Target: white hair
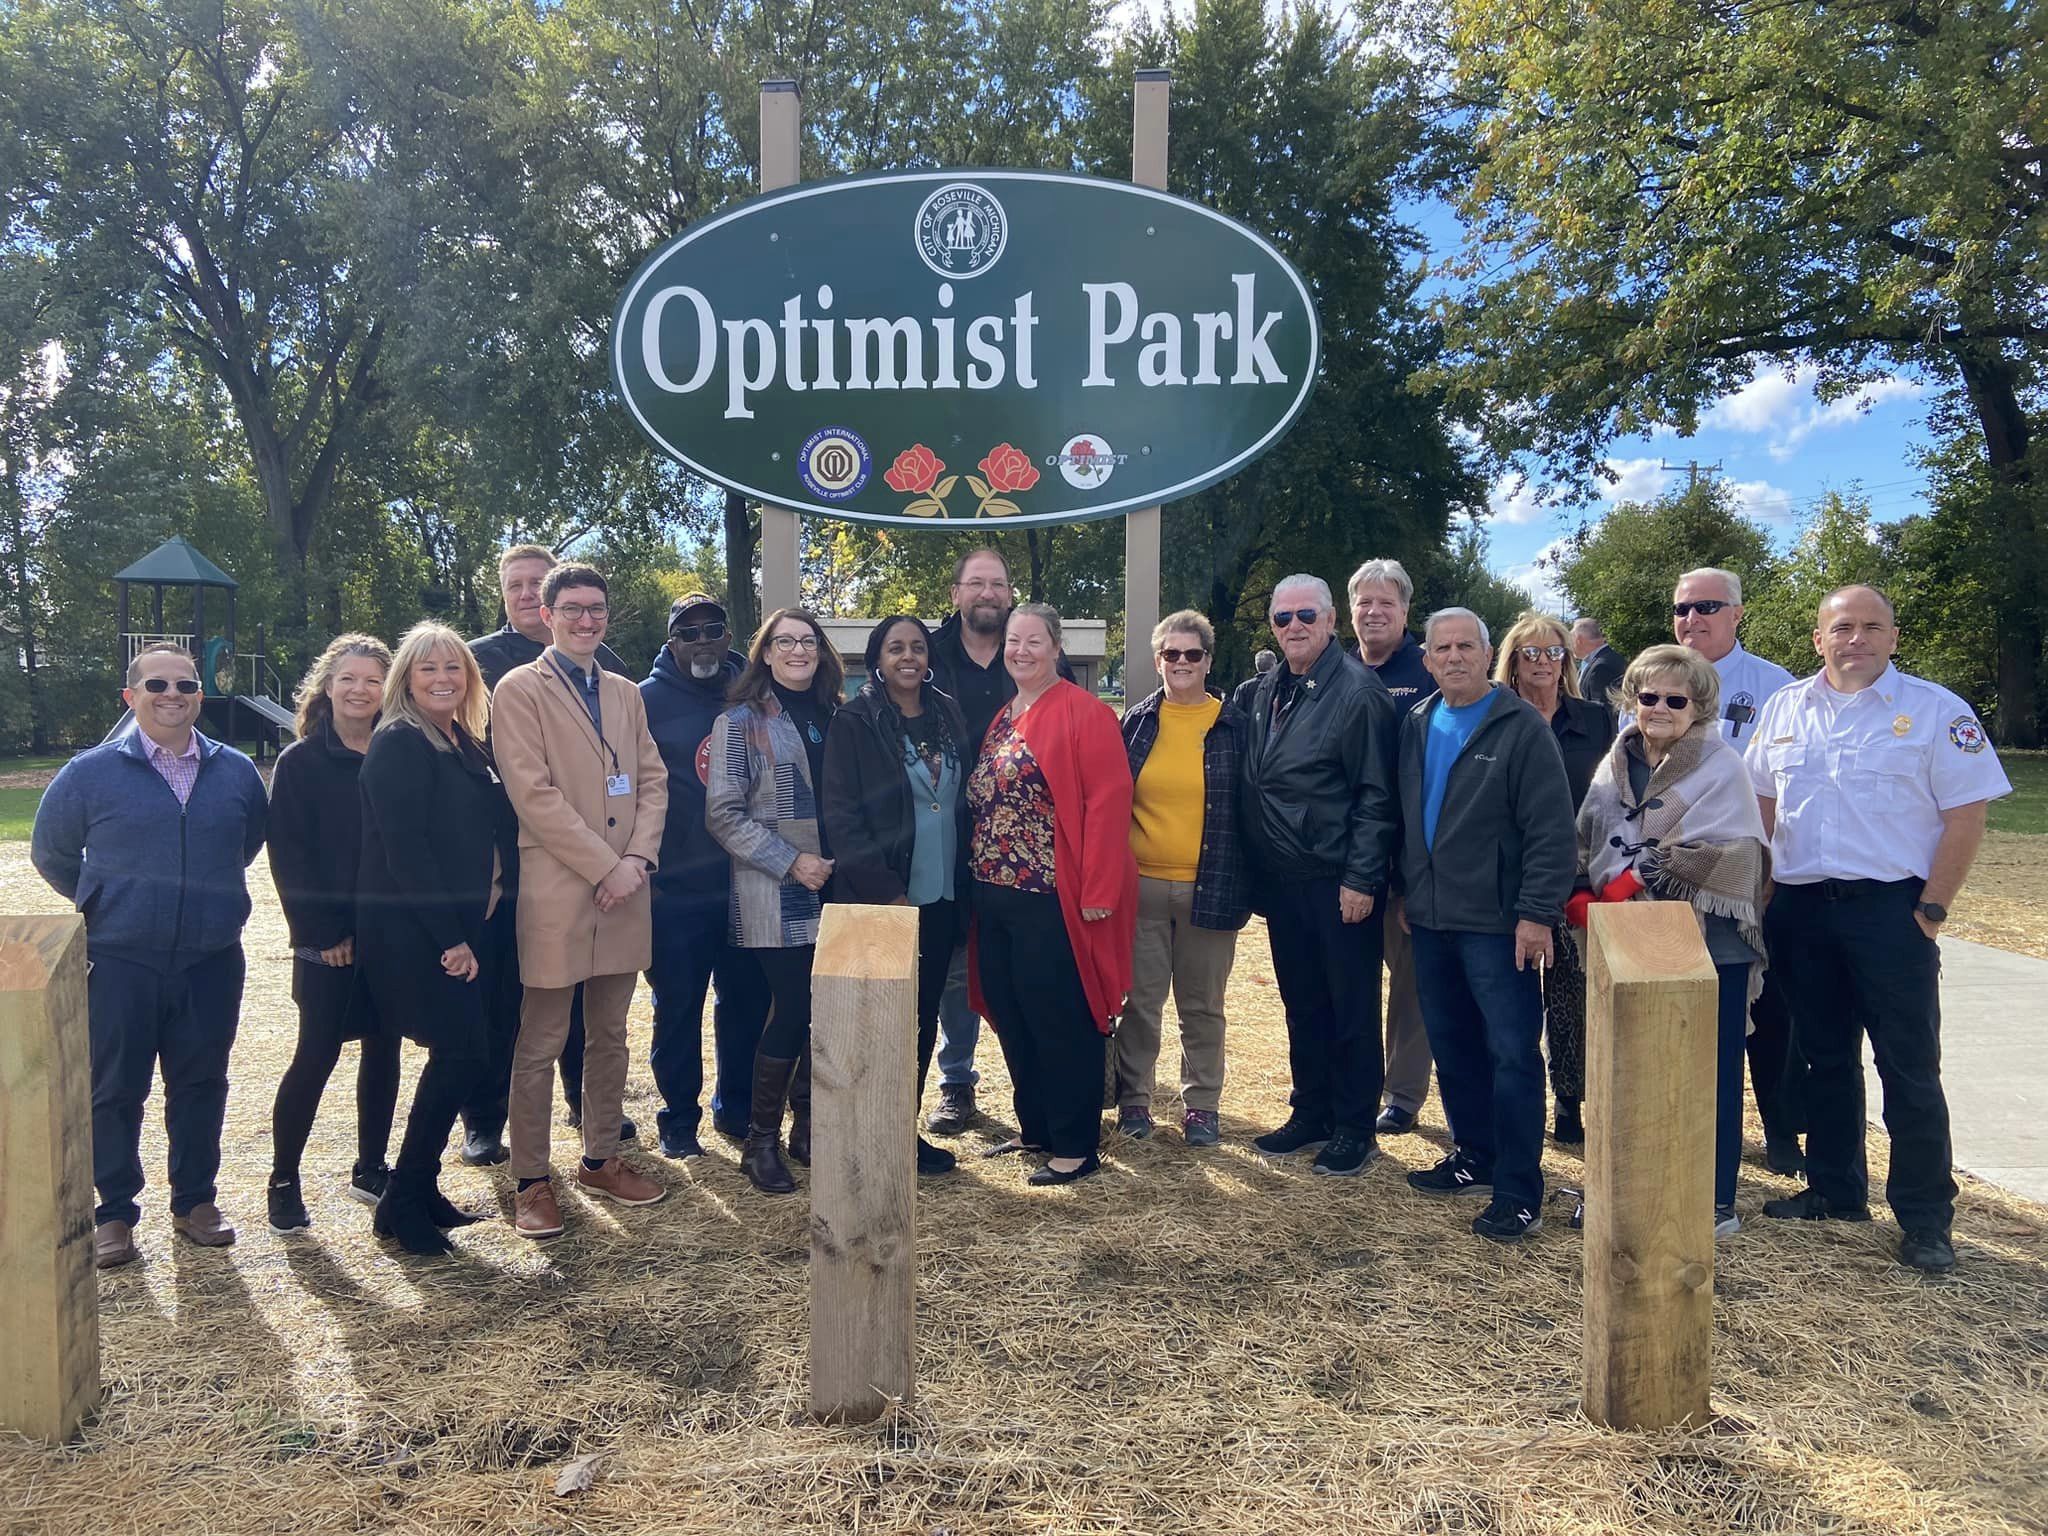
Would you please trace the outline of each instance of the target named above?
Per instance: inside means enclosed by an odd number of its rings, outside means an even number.
[[[1741,578],[1734,572],[1723,568],[1703,567],[1684,572],[1679,579],[1678,586],[1695,578],[1715,578],[1722,582],[1729,594],[1728,601],[1739,606],[1743,603]]]
[[[1334,611],[1334,599],[1327,582],[1318,576],[1302,573],[1297,573],[1283,578],[1275,584],[1273,591],[1275,598],[1282,591],[1295,588],[1309,589],[1318,594],[1320,610]]]
[[[1355,603],[1360,587],[1369,582],[1385,584],[1394,588],[1399,594],[1404,607],[1413,601],[1413,582],[1401,564],[1396,559],[1368,559],[1352,573],[1347,584],[1347,594]]]
[[[1475,625],[1482,646],[1490,646],[1490,636],[1484,620],[1476,613],[1469,609],[1461,607],[1450,607],[1434,611],[1425,622],[1424,638],[1425,648],[1429,643],[1434,629],[1440,621],[1455,619],[1468,619]]]

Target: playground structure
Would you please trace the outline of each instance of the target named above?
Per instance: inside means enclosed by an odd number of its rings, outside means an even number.
[[[294,717],[283,682],[265,653],[260,625],[255,650],[243,653],[237,646],[236,615],[237,581],[182,536],[173,536],[144,557],[116,573],[118,650],[124,667],[149,644],[164,642],[185,646],[197,659],[205,706],[221,739],[236,740],[244,711],[251,719],[260,752],[267,746],[280,746],[295,735]],[[188,621],[181,627],[166,617],[165,590],[190,589]],[[131,587],[138,584],[150,587],[149,628],[136,628]],[[224,610],[218,632],[208,635],[208,590],[224,593]],[[109,738],[126,729],[133,712],[124,712],[108,733]]]

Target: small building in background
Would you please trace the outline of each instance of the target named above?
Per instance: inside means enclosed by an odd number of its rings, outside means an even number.
[[[1079,685],[1093,692],[1100,692],[1107,656],[1107,621],[1096,619],[1062,619],[1062,649]],[[827,618],[822,621],[826,634],[836,649],[847,673],[849,695],[858,690],[863,679],[865,645],[879,617]],[[926,620],[927,627],[936,633],[942,620]]]

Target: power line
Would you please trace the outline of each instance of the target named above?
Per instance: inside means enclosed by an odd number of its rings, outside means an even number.
[[[1721,461],[1716,461],[1712,464],[1702,465],[1698,460],[1691,460],[1683,465],[1673,464],[1659,458],[1659,472],[1671,472],[1683,468],[1688,472],[1688,490],[1696,488],[1703,474],[1710,477],[1720,472],[1723,467]]]

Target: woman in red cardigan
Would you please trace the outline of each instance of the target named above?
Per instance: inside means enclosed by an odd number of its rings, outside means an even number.
[[[1044,1151],[1048,1160],[1027,1179],[1032,1185],[1063,1185],[1097,1172],[1106,1039],[1130,986],[1138,877],[1129,839],[1133,784],[1116,717],[1106,705],[1057,674],[1061,619],[1052,607],[1032,602],[1012,610],[1005,633],[1005,664],[1018,692],[991,722],[967,789],[973,819],[968,856],[973,880],[975,1005],[996,1027],[1013,1085],[1020,1135],[991,1152]]]

